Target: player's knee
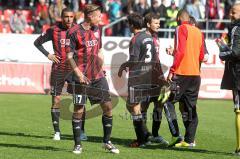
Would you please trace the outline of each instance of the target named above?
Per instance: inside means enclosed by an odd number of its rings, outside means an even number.
[[[103,113],[107,115],[108,114],[112,114],[112,104],[109,100],[109,102],[102,103],[101,106],[101,107],[103,111]]]
[[[141,114],[141,107],[137,105],[133,104],[127,104],[127,108],[128,110],[132,115]]]
[[[83,113],[84,111],[84,105],[80,105],[74,104],[74,112],[79,113]]]
[[[55,96],[55,101],[56,103],[60,103],[60,96]]]
[[[103,110],[103,114],[108,116],[112,116],[112,108],[110,107],[105,107]]]
[[[81,119],[83,115],[84,111],[84,106],[76,105],[74,105],[73,117],[76,118]]]
[[[60,108],[60,96],[53,96],[53,100],[52,107],[55,108]]]
[[[135,105],[132,107],[132,113],[136,115],[137,114],[141,114],[141,105],[139,104]]]

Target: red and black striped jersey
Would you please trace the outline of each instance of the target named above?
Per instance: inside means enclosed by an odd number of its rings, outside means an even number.
[[[70,66],[68,62],[67,61],[66,46],[69,42],[70,44],[70,40],[66,38],[67,30],[67,29],[63,27],[62,23],[58,23],[56,24],[50,28],[44,33],[37,38],[34,43],[37,48],[45,55],[47,56],[49,54],[45,49],[42,51],[43,48],[42,44],[48,41],[52,41],[53,49],[54,50],[54,54],[60,57],[60,63],[56,64],[57,63],[53,63],[52,68],[53,70],[57,70],[61,69],[65,70],[66,69],[70,69]]]
[[[70,39],[70,45],[67,46],[67,52],[73,52],[74,54],[74,59],[78,67],[83,74],[90,80],[98,79],[104,77],[104,75],[101,64],[102,62],[98,55],[100,50],[102,46],[101,37],[101,31],[97,26],[92,28],[88,30],[85,30],[82,25],[83,24],[79,24],[70,29],[68,32],[67,38]]]

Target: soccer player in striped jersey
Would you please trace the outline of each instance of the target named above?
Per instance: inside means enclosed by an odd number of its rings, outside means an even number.
[[[52,105],[51,110],[52,122],[54,130],[55,131],[53,139],[56,140],[60,140],[60,130],[59,126],[60,108],[60,96],[62,92],[62,89],[67,78],[67,75],[70,73],[71,69],[70,65],[67,61],[67,57],[65,45],[70,42],[66,37],[67,30],[69,29],[74,25],[73,20],[74,22],[74,14],[72,10],[68,8],[64,8],[66,9],[63,9],[61,14],[62,20],[61,22],[57,23],[39,36],[34,42],[35,47],[44,54],[47,58],[53,62],[51,72],[50,82],[52,99]],[[48,41],[52,41],[52,42],[54,53],[49,53],[43,46],[43,44]]]
[[[75,145],[74,146],[73,153],[78,154],[82,153],[82,148],[81,141],[79,136],[82,125],[82,117],[84,108],[86,103],[86,99],[88,98],[91,104],[100,104],[103,111],[102,120],[103,130],[104,134],[103,139],[103,148],[107,149],[110,153],[119,153],[119,150],[111,143],[110,139],[112,128],[112,106],[111,99],[109,91],[109,87],[102,68],[103,62],[103,56],[101,50],[101,32],[98,25],[101,20],[101,9],[98,5],[90,4],[85,6],[84,10],[85,20],[80,24],[75,26],[69,30],[68,35],[70,42],[67,47],[68,57],[74,73],[72,85],[72,89],[67,91],[73,94],[74,107],[74,111],[72,119],[73,133]]]

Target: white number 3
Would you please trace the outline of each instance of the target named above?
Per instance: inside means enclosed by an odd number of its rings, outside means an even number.
[[[146,54],[145,58],[146,56],[145,61],[146,62],[150,62],[152,58],[151,49],[152,49],[152,45],[151,44],[147,44],[146,46],[147,50]]]

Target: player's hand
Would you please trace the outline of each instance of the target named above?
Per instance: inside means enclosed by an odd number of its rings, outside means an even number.
[[[167,77],[167,81],[169,82],[172,82],[172,79],[174,74],[170,72],[169,73]]]
[[[48,59],[52,61],[54,63],[60,63],[60,59],[62,59],[58,56],[53,54],[48,54]]]
[[[173,48],[170,44],[169,48],[166,48],[166,53],[169,55],[173,55],[174,48],[173,50]]]
[[[89,84],[90,82],[90,81],[87,77],[82,74],[80,74],[79,76],[78,74],[79,81],[80,83],[85,84]]]
[[[118,76],[121,77],[122,77],[122,72],[125,70],[127,73],[127,70],[125,66],[121,65],[118,72]]]
[[[203,60],[203,62],[207,62],[208,61],[209,55],[207,54],[205,54]]]

